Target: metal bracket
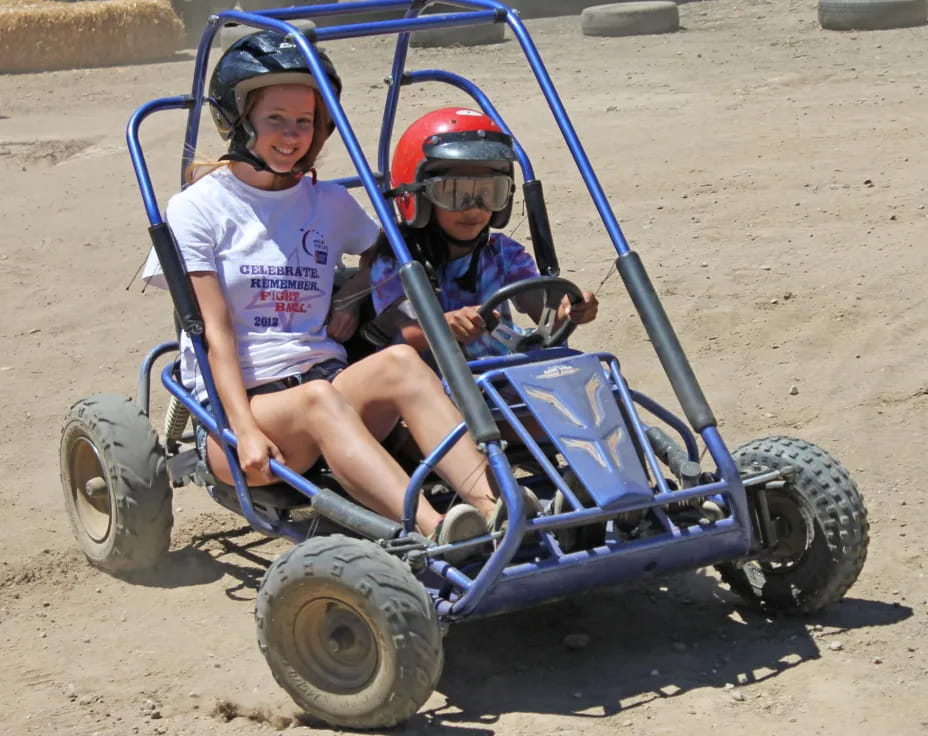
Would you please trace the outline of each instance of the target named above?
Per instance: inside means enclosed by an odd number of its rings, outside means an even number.
[[[195,479],[198,464],[200,461],[198,451],[193,447],[166,458],[166,462],[168,473],[173,487],[180,487],[186,485]]]
[[[770,490],[781,488],[793,477],[796,471],[792,466],[786,466],[778,469],[762,469],[756,474],[742,480],[744,487],[754,501],[752,505],[757,534],[763,550],[770,550],[776,547],[778,540],[778,534],[770,514],[766,493]]]

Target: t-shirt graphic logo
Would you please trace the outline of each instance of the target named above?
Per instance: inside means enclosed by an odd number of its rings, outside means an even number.
[[[316,264],[326,265],[328,257],[328,249],[323,234],[314,228],[307,228],[304,232],[302,238],[302,248],[306,254],[312,256]]]

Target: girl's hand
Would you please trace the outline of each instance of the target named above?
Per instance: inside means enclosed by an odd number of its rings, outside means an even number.
[[[592,321],[596,318],[598,311],[598,301],[596,297],[593,293],[587,291],[583,293],[583,300],[573,305],[567,296],[564,297],[558,309],[558,321],[569,319],[577,324],[584,324]]]
[[[353,335],[359,324],[359,318],[358,309],[350,307],[339,309],[333,309],[329,318],[327,325],[327,332],[330,338],[339,342],[343,342],[349,339]]]
[[[486,326],[483,320],[478,314],[479,308],[474,306],[469,306],[445,313],[445,318],[457,340],[465,344],[473,341],[486,331]]]
[[[285,464],[285,458],[277,446],[260,430],[260,429],[256,428],[246,432],[237,433],[239,464],[251,483],[266,484],[274,481],[277,477],[270,471],[269,460],[271,458]]]

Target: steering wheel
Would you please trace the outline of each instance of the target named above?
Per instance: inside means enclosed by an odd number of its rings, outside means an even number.
[[[480,307],[478,312],[491,336],[507,347],[509,353],[524,352],[528,350],[546,348],[562,343],[572,334],[577,325],[568,319],[555,330],[554,326],[558,308],[565,294],[573,304],[583,300],[582,292],[579,287],[569,280],[560,277],[538,276],[509,284],[494,292]],[[503,302],[532,291],[542,291],[544,298],[544,304],[535,328],[524,334],[504,323],[495,314],[496,310]]]

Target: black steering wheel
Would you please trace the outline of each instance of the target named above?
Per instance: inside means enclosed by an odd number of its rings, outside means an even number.
[[[507,347],[509,353],[525,352],[529,350],[546,348],[563,343],[573,332],[577,325],[569,319],[554,330],[558,307],[566,294],[572,303],[577,303],[583,300],[582,292],[579,287],[569,280],[559,277],[539,276],[508,284],[495,292],[479,307],[478,314],[483,320],[490,335]],[[504,302],[526,293],[540,290],[544,297],[543,307],[534,329],[524,334],[507,325],[496,317],[496,309]]]

